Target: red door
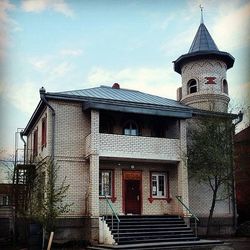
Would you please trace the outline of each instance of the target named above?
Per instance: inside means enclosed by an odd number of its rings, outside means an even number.
[[[124,191],[123,195],[124,201],[124,209],[125,214],[141,214],[141,174],[138,170],[138,172],[125,172],[124,176],[123,185]]]

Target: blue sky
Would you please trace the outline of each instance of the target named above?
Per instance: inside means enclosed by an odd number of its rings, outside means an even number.
[[[14,133],[17,128],[24,128],[39,101],[39,88],[43,86],[50,92],[94,87],[102,85],[111,85],[116,81],[124,88],[135,89],[169,98],[176,99],[176,90],[181,84],[181,77],[173,69],[173,61],[183,54],[187,53],[200,23],[200,4],[204,5],[204,22],[220,50],[230,52],[236,59],[234,67],[228,71],[229,92],[234,106],[246,106],[250,95],[249,52],[250,37],[249,33],[250,1],[238,0],[231,1],[203,0],[93,0],[28,0],[24,1],[0,0],[0,61],[1,65],[0,92],[1,132],[0,149],[5,149],[9,153],[13,153],[14,147]]]

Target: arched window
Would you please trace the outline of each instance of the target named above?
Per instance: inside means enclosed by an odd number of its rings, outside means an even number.
[[[224,79],[222,83],[222,89],[223,93],[228,94],[228,84],[226,80]]]
[[[196,80],[192,79],[190,80],[189,81],[187,85],[188,93],[189,94],[196,93],[197,91],[197,84]]]
[[[139,130],[138,126],[136,122],[132,120],[130,120],[126,122],[123,128],[123,134],[126,135],[133,135],[135,136],[139,135]]]

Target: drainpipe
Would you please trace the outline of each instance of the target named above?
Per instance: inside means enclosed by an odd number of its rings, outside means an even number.
[[[43,102],[44,100],[44,102],[49,108],[52,112],[52,142],[51,153],[52,161],[54,160],[54,156],[55,152],[54,154],[55,149],[54,151],[55,139],[55,111],[51,105],[49,104],[45,97],[45,95],[46,91],[44,87],[42,87],[42,89],[41,87],[39,91],[40,93],[40,97]]]
[[[240,111],[238,114],[236,120],[237,118],[237,120],[234,125],[235,126],[240,123],[243,119],[243,113]]]
[[[24,135],[23,136],[23,131],[20,132],[20,137],[24,144],[24,166],[26,163],[26,156],[25,158],[26,154],[26,143],[23,137]]]
[[[43,86],[39,91],[40,93],[40,97],[43,102],[48,106],[52,113],[52,138],[51,155],[52,162],[51,169],[51,176],[48,178],[53,178],[54,169],[54,165],[55,147],[55,111],[51,105],[48,102],[45,97],[46,90]],[[42,249],[44,249],[45,239],[45,229],[43,226],[43,234]]]
[[[233,171],[232,180],[232,187],[233,193],[232,198],[233,208],[233,212],[234,224],[233,224],[235,231],[237,228],[237,212],[236,195],[236,187],[234,171],[235,171],[234,153],[234,141],[235,129],[236,125],[240,123],[243,119],[243,113],[240,111],[237,116],[236,121],[233,125],[232,138],[232,155],[231,153],[232,161],[232,167]]]

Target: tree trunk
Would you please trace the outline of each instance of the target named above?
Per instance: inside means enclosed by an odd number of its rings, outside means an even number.
[[[208,237],[210,234],[210,228],[212,220],[213,215],[216,202],[217,192],[218,189],[217,188],[213,190],[213,194],[211,207],[210,210],[208,219],[207,224],[207,229],[206,236]]]

